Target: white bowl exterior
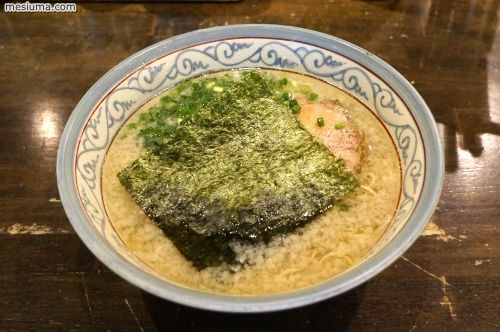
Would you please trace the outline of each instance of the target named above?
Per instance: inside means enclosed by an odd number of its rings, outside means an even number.
[[[405,79],[383,61],[356,46],[330,36],[307,30],[282,26],[256,25],[222,27],[202,30],[172,38],[154,45],[130,57],[114,68],[92,87],[76,107],[62,136],[58,159],[58,182],[63,203],[73,227],[92,252],[114,271],[130,282],[156,295],[188,305],[214,310],[248,312],[277,310],[312,303],[353,288],[379,272],[396,259],[414,242],[431,216],[440,194],[443,170],[442,150],[434,120],[422,99]],[[124,245],[112,227],[106,215],[101,192],[101,172],[109,144],[123,124],[139,107],[154,96],[184,79],[215,71],[253,67],[278,69],[302,73],[320,78],[346,91],[368,107],[379,117],[390,133],[400,155],[402,170],[402,190],[399,207],[392,223],[385,234],[362,263],[337,277],[320,285],[288,294],[239,298],[198,292],[170,284],[135,257]]]

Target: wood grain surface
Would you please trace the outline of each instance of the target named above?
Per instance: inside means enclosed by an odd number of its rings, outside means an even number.
[[[305,1],[273,0],[244,0],[236,2],[78,2],[76,13],[13,13],[0,10],[0,331],[374,331],[500,331],[500,257],[499,240],[500,204],[500,79],[500,0],[458,1],[418,0],[319,0]],[[163,39],[196,29],[236,23],[274,23],[308,28],[336,36],[363,47],[389,63],[411,82],[424,98],[436,119],[445,148],[446,172],[442,195],[431,222],[416,243],[395,263],[370,281],[344,294],[318,304],[282,312],[249,315],[217,313],[189,308],[156,298],[129,284],[100,263],[89,251],[74,232],[63,210],[58,193],[55,167],[59,140],[68,117],[87,89],[116,64],[130,55]]]

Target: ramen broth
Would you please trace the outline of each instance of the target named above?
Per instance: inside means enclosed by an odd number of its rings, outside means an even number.
[[[382,235],[389,225],[395,213],[401,188],[401,170],[394,144],[386,130],[375,116],[364,106],[346,93],[319,80],[298,74],[272,71],[277,78],[286,77],[291,85],[296,88],[295,94],[300,94],[306,87],[323,98],[338,99],[344,106],[352,123],[364,132],[369,149],[361,171],[357,176],[361,185],[355,192],[323,213],[312,222],[295,232],[277,238],[266,244],[239,244],[234,247],[238,258],[247,264],[235,267],[219,266],[198,270],[184,257],[158,227],[144,214],[118,180],[117,173],[144,152],[144,147],[126,123],[117,135],[109,149],[103,169],[103,197],[107,214],[117,233],[127,247],[141,260],[169,281],[186,287],[209,292],[236,295],[259,295],[279,293],[295,290],[322,282],[348,269],[357,263]],[[129,123],[135,123],[140,115],[158,102],[158,97],[148,102],[129,119]]]

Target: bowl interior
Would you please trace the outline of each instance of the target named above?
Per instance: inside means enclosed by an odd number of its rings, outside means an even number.
[[[299,305],[339,293],[353,287],[371,277],[397,258],[416,238],[427,222],[439,196],[442,169],[441,150],[434,122],[425,104],[407,81],[380,59],[357,47],[332,37],[301,29],[276,26],[256,26],[234,27],[229,26],[195,32],[164,41],[130,57],[113,69],[90,89],[77,106],[69,121],[61,142],[58,160],[58,181],[64,206],[75,230],[95,255],[121,276],[146,290],[183,303],[203,307],[210,305],[212,309],[244,311],[259,311]],[[369,108],[382,122],[391,136],[399,155],[402,173],[402,188],[395,217],[383,236],[360,263],[337,280],[338,285],[320,285],[315,295],[306,292],[298,296],[299,300],[284,296],[258,298],[235,305],[234,300],[209,294],[202,300],[193,298],[192,290],[177,290],[175,285],[170,285],[129,251],[119,238],[107,217],[101,192],[101,174],[108,147],[123,124],[138,108],[157,94],[187,78],[218,71],[239,68],[269,68],[301,73],[322,79],[347,92]],[[436,171],[429,173],[429,162],[436,166]],[[435,181],[435,185],[428,188],[430,180]],[[425,190],[429,196],[422,200]],[[279,39],[275,36],[291,36]]]

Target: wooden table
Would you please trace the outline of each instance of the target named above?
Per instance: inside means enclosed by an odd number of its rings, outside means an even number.
[[[303,1],[277,0],[244,0],[230,3],[77,3],[77,13],[0,13],[0,326],[0,330],[171,331],[356,331],[360,330],[423,331],[500,331],[500,266],[499,262],[500,182],[500,49],[500,0],[473,1],[403,0],[398,1],[326,0]],[[370,281],[338,297],[310,306],[283,312],[249,315],[208,312],[186,307],[155,298],[119,278],[92,255],[74,232],[62,208],[57,188],[55,164],[60,135],[73,108],[89,87],[118,62],[147,46],[169,37],[195,29],[237,23],[272,23],[298,26],[331,34],[356,44],[381,57],[403,74],[425,98],[437,121],[446,152],[446,174],[442,196],[429,226],[412,247],[395,263]]]

